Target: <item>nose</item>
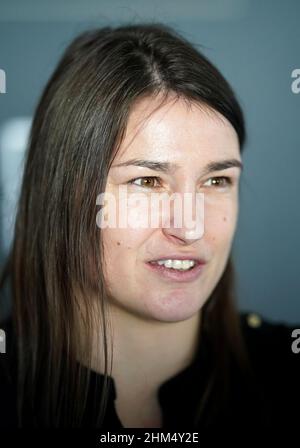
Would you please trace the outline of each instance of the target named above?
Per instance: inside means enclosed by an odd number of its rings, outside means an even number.
[[[204,193],[201,193],[189,190],[190,191],[178,192],[173,194],[169,203],[169,210],[163,210],[162,217],[162,231],[166,237],[175,243],[184,245],[193,243],[203,237],[204,233]]]

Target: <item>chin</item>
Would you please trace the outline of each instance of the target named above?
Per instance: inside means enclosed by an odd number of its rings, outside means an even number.
[[[193,294],[182,291],[176,291],[176,292],[164,294],[158,297],[152,298],[151,302],[147,302],[147,316],[151,315],[153,319],[166,322],[171,322],[182,321],[190,318],[197,314],[206,302],[205,298],[201,298],[200,294]]]

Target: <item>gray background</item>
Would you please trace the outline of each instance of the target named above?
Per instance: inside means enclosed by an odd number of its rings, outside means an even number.
[[[5,70],[7,78],[7,93],[0,95],[0,140],[8,121],[16,117],[31,117],[40,94],[62,52],[72,38],[82,30],[92,27],[150,20],[158,20],[172,26],[199,47],[217,66],[233,86],[245,112],[249,137],[243,158],[245,169],[241,181],[240,213],[233,251],[238,280],[239,309],[257,311],[269,319],[294,323],[300,322],[299,292],[300,288],[300,248],[298,232],[300,228],[299,193],[300,137],[299,127],[300,111],[300,94],[294,94],[291,89],[291,71],[300,67],[300,1],[229,0],[185,1],[178,0],[152,1],[152,5],[145,1],[89,1],[77,0],[61,2],[57,0],[40,2],[34,1],[0,0],[0,68]],[[10,142],[10,137],[2,142],[1,168],[0,173],[1,196],[0,200],[2,223],[0,246],[1,263],[4,258],[11,236],[10,226],[4,223],[13,203],[4,196],[11,192],[19,180],[21,169],[20,161],[22,157],[14,146],[21,142]],[[2,312],[8,312],[7,304],[2,304]]]

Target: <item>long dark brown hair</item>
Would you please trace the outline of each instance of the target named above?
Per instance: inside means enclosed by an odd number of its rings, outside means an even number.
[[[76,354],[79,346],[83,347],[88,367],[92,356],[92,328],[98,328],[103,342],[105,381],[111,373],[113,347],[108,344],[110,318],[107,303],[107,291],[103,275],[103,247],[100,230],[96,225],[96,196],[105,190],[107,174],[124,136],[129,114],[137,99],[162,95],[161,105],[170,93],[189,103],[193,102],[218,112],[227,118],[237,132],[241,152],[245,142],[245,130],[243,114],[233,91],[222,75],[195,46],[172,28],[162,23],[142,23],[96,29],[85,32],[75,39],[66,50],[53,74],[47,84],[36,109],[30,135],[12,245],[2,276],[1,285],[9,278],[12,297],[12,315],[17,343],[18,375],[18,404],[19,426],[25,426],[24,414],[32,416],[30,425],[49,427],[78,427],[82,425],[89,387],[90,371],[76,362]],[[201,410],[210,399],[212,390],[217,386],[222,391],[226,390],[226,367],[229,354],[233,355],[241,367],[247,363],[235,301],[232,260],[230,256],[224,273],[203,309],[203,325],[211,336],[217,357],[216,372],[201,404]],[[94,422],[100,428],[106,411],[109,382],[104,382]],[[82,317],[80,333],[78,323],[79,311]],[[92,305],[90,297],[98,297]]]

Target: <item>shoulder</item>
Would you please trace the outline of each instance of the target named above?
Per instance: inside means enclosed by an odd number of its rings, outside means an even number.
[[[0,375],[1,379],[10,375],[13,366],[12,365],[14,359],[14,355],[13,351],[14,347],[14,335],[12,319],[10,318],[0,323]]]
[[[299,324],[290,324],[280,321],[273,321],[264,317],[261,314],[253,312],[244,312],[240,314],[240,319],[243,336],[249,351],[253,358],[259,358],[263,355],[264,360],[265,359],[277,361],[282,357],[288,359],[292,362],[299,363],[300,361],[300,318],[299,320]]]
[[[296,371],[299,373],[300,367],[300,324],[291,324],[280,321],[273,321],[264,317],[258,313],[252,312],[245,312],[240,314],[240,319],[242,331],[247,350],[253,364],[261,367],[265,366],[266,369],[276,367],[277,374],[285,375],[295,375]]]
[[[273,421],[284,424],[290,424],[297,421],[300,411],[300,325],[290,324],[285,322],[268,319],[258,313],[252,312],[242,312],[240,316],[241,327],[249,359],[254,372],[257,384],[270,406],[270,411],[273,415]]]
[[[2,336],[0,358],[0,399],[1,403],[0,410],[0,428],[11,427],[16,427],[16,380],[15,376],[16,372],[14,345],[13,325],[11,319],[9,319],[4,322],[0,323],[1,334]]]

